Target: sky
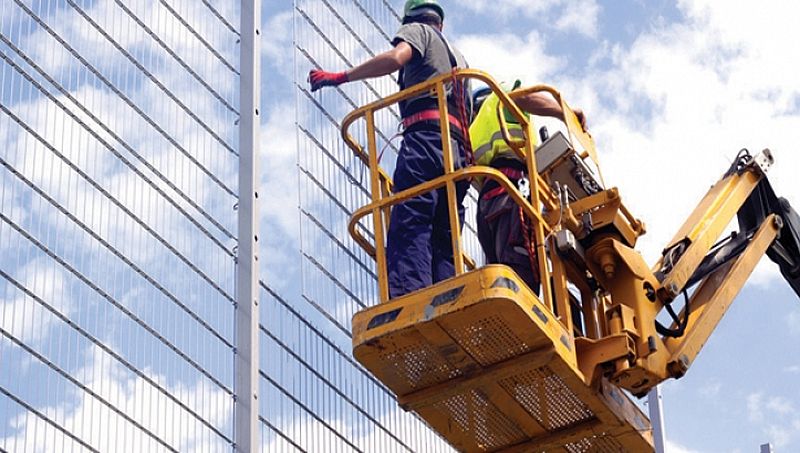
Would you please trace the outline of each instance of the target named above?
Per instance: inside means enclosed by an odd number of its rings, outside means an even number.
[[[608,184],[619,187],[626,205],[649,226],[639,248],[651,264],[705,190],[721,175],[740,148],[773,150],[777,163],[769,174],[776,191],[800,206],[800,157],[794,148],[800,127],[800,86],[795,75],[800,56],[795,18],[800,17],[800,6],[787,1],[746,2],[638,0],[506,0],[442,1],[447,13],[445,33],[475,67],[502,79],[557,85],[569,102],[585,110]],[[186,280],[180,253],[226,288],[232,287],[232,260],[212,245],[197,246],[198,231],[176,207],[198,214],[182,201],[172,205],[153,186],[174,197],[169,180],[233,230],[233,202],[213,185],[211,174],[234,183],[235,161],[227,153],[215,154],[220,145],[165,97],[167,93],[141,76],[125,76],[131,65],[64,2],[21,2],[51,9],[48,21],[140,105],[181,144],[211,168],[210,175],[191,168],[176,149],[91,76],[66,51],[51,52],[55,42],[41,31],[21,37],[22,47],[76,99],[54,92],[56,99],[78,115],[70,120],[19,76],[6,76],[0,84],[0,99],[110,191],[102,197],[2,115],[2,157],[87,225],[80,229],[7,171],[3,169],[2,213],[28,229],[171,342],[230,380],[229,352],[204,338],[209,336],[166,296],[174,292],[220,329],[230,327],[231,307],[199,276]],[[52,306],[50,313],[3,281],[0,326],[78,378],[86,388],[122,408],[168,442],[188,450],[216,449],[221,441],[174,404],[154,396],[156,387],[199,410],[204,417],[227,432],[231,424],[230,398],[209,383],[91,289],[4,226],[0,239],[4,269]],[[663,385],[668,452],[749,452],[770,441],[777,452],[800,451],[800,351],[800,303],[769,262],[762,263],[684,378]],[[287,300],[300,305],[300,226],[292,22],[291,2],[284,0],[263,1],[261,175],[262,276]],[[65,384],[42,391],[24,379],[42,375],[46,367],[3,339],[5,362],[21,365],[0,376],[39,410],[59,416],[73,431],[100,446],[146,448],[154,443],[125,444],[128,434],[113,436],[92,416],[119,427],[121,415]],[[236,137],[235,120],[190,76],[164,54],[161,48],[123,14],[118,1],[79,1],[90,14],[122,25],[113,36],[167,86],[226,138]],[[227,99],[236,99],[235,79],[159,3],[129,2],[141,18]],[[20,442],[36,451],[51,451],[64,443],[55,436],[37,436],[35,417],[7,401],[0,409],[6,442]],[[237,41],[208,14],[195,14],[191,1],[169,1],[228,58],[235,58]],[[156,182],[148,183],[110,154],[98,137],[123,154],[122,140],[131,144],[163,172],[159,177],[138,163],[134,165]],[[331,436],[307,418],[289,421],[287,431],[323,441]],[[159,234],[147,233],[110,201],[117,196]],[[150,274],[162,287],[147,282],[109,252],[113,247]],[[54,313],[73,319],[111,349],[100,349]],[[0,22],[7,26],[23,14],[4,2]],[[229,19],[237,16],[233,1],[213,1]],[[110,351],[130,359],[143,375],[132,374]],[[391,426],[398,411],[388,410],[378,416]],[[101,119],[90,119],[77,106],[84,103]],[[265,449],[284,450],[272,438],[265,440]],[[110,244],[102,247],[86,230],[92,230]],[[233,243],[201,219],[230,248]],[[101,120],[115,131],[117,139],[99,125]],[[347,432],[345,419],[330,421]],[[163,424],[154,411],[174,421]],[[310,69],[299,62],[298,75]],[[362,433],[379,440],[383,433]],[[402,1],[388,0],[399,11]],[[35,382],[60,382],[57,377]]]
[[[232,303],[225,305],[221,292],[233,292],[232,238],[211,231],[235,230],[234,200],[210,181],[235,186],[235,157],[221,142],[230,143],[238,135],[230,109],[218,105],[221,99],[236,103],[238,79],[218,61],[237,58],[236,37],[216,26],[214,17],[185,2],[171,2],[175,14],[152,2],[6,2],[0,7],[1,67],[0,97],[1,189],[0,278],[0,386],[100,451],[151,451],[169,444],[184,450],[207,451],[223,449],[225,442],[208,428],[230,432],[232,400],[226,392],[199,376],[200,368],[219,381],[232,382],[232,355],[221,340],[232,336]],[[0,404],[0,448],[7,451],[70,451],[73,445],[62,432],[5,396]],[[215,58],[175,16],[180,15],[218,52]],[[215,2],[226,17],[237,17],[233,2]],[[34,16],[50,28],[51,33],[35,23]],[[221,332],[216,340],[207,336],[211,330]],[[219,228],[206,222],[216,218]]]
[[[742,147],[754,153],[770,148],[777,162],[768,175],[777,193],[800,206],[800,185],[796,180],[800,156],[794,148],[800,128],[800,88],[796,76],[800,34],[793,22],[800,13],[800,5],[787,1],[746,2],[690,1],[504,0],[457,2],[444,0],[446,35],[474,67],[488,72],[499,80],[523,79],[527,84],[547,83],[558,87],[571,105],[581,107],[587,115],[589,128],[596,141],[606,183],[619,187],[624,202],[649,228],[637,247],[651,264],[706,190],[719,178]],[[800,350],[795,345],[800,338],[800,303],[769,261],[763,260],[685,377],[663,385],[668,452],[749,452],[770,441],[776,452],[800,451]],[[292,126],[282,113],[292,103],[290,60],[286,35],[291,29],[291,11],[277,2],[265,3],[265,22],[275,33],[267,35],[263,52],[267,94],[264,136],[274,138],[277,146],[265,144],[263,154],[278,166],[296,164],[284,151],[292,144],[278,132]],[[295,220],[290,217],[267,221],[282,238],[293,238]],[[286,176],[270,172],[263,177],[266,187],[286,187]],[[298,198],[284,191],[273,203],[284,207]],[[291,258],[291,254],[279,253],[275,262]],[[310,69],[300,64],[299,73]]]
[[[171,0],[162,2],[109,0],[63,1],[20,0],[1,4],[0,21],[2,62],[0,66],[0,215],[0,388],[0,450],[37,452],[66,451],[81,441],[101,451],[157,451],[170,446],[182,451],[225,451],[232,436],[233,334],[236,210],[236,141],[239,124],[235,107],[239,79],[227,62],[236,64],[240,40],[219,18],[238,24],[238,0]],[[260,425],[265,451],[294,451],[273,432],[280,429],[312,452],[358,444],[370,452],[400,436],[418,452],[443,443],[427,432],[409,439],[415,420],[373,385],[361,388],[366,379],[353,363],[330,358],[350,348],[350,339],[340,332],[335,344],[308,327],[309,317],[296,310],[305,303],[299,296],[298,203],[293,96],[274,96],[274,89],[287,86],[292,73],[291,26],[284,2],[265,2],[264,56],[278,52],[263,74],[266,121],[262,130],[262,176],[276,187],[262,187],[263,257],[270,257],[261,276],[291,303],[283,306],[262,290],[261,368],[261,414],[274,428]],[[347,320],[352,313],[344,310],[335,316]]]

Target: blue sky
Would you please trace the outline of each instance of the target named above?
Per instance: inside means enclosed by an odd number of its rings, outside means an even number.
[[[223,443],[208,427],[230,432],[232,399],[197,376],[201,367],[226,387],[232,379],[232,353],[223,340],[231,336],[232,297],[234,272],[231,237],[221,230],[235,231],[234,199],[208,181],[235,187],[235,158],[211,134],[236,144],[235,116],[216,105],[220,97],[236,103],[237,79],[200,45],[175,16],[182,13],[225,58],[237,61],[236,37],[216,26],[212,15],[185,2],[171,2],[174,14],[151,2],[128,2],[129,13],[110,1],[64,2],[4,2],[0,10],[0,27],[4,39],[0,104],[7,111],[0,115],[2,151],[0,253],[0,326],[3,330],[0,385],[100,450],[153,450],[158,436],[183,449],[218,449]],[[0,446],[9,451],[58,451],[71,448],[63,433],[7,397],[0,404]],[[191,78],[130,16],[135,15],[197,74]],[[37,17],[83,58],[81,62],[38,23]],[[233,2],[216,2],[227,17],[237,17]],[[84,13],[110,33],[105,37],[80,13]],[[129,421],[136,420],[154,435],[146,435]],[[143,67],[138,69],[119,49],[123,49]],[[216,340],[206,341],[212,330],[220,332]],[[198,119],[191,121],[179,101]],[[217,233],[209,219],[219,219]],[[200,316],[209,322],[198,329]],[[30,348],[25,352],[13,336]],[[196,364],[191,367],[176,351]],[[12,65],[30,76],[24,79]]]
[[[442,1],[447,13],[445,33],[472,64],[501,80],[519,77],[530,83],[545,82],[559,87],[569,102],[584,109],[598,146],[606,182],[618,186],[627,205],[648,225],[648,234],[640,241],[640,249],[651,264],[708,187],[718,178],[741,147],[756,152],[771,147],[778,163],[769,176],[777,192],[800,205],[800,187],[795,180],[800,158],[794,148],[800,127],[800,87],[792,73],[800,54],[792,44],[800,37],[791,20],[800,13],[792,2],[768,1],[758,6],[741,2],[687,1],[503,0],[460,2]],[[800,337],[800,304],[769,261],[760,265],[684,379],[667,382],[663,388],[668,449],[674,452],[707,452],[756,451],[761,443],[771,442],[778,452],[800,450],[800,350],[795,346]],[[265,137],[271,137],[292,124],[281,112],[293,101],[283,88],[290,86],[289,53],[290,11],[276,2],[265,3],[265,21],[276,33],[267,36],[264,54],[266,109]],[[290,239],[295,220],[290,217],[268,224]],[[293,160],[267,148],[263,153],[284,166],[295,165]],[[286,187],[286,177],[265,175],[265,185]],[[296,195],[288,194],[274,204],[294,202]],[[277,138],[277,143],[292,146],[285,138]],[[291,261],[291,252],[279,255]],[[301,64],[298,72],[309,70]]]
[[[476,0],[468,2],[442,1],[448,13],[445,33],[474,66],[505,80],[515,78],[557,85],[573,105],[583,107],[598,145],[606,181],[619,187],[628,207],[649,226],[640,246],[649,263],[741,147],[773,149],[778,163],[770,175],[776,190],[800,206],[799,155],[795,150],[800,122],[800,92],[795,67],[800,58],[795,20],[800,14],[792,2],[773,0],[754,5],[741,2],[640,0]],[[772,442],[777,451],[800,451],[800,351],[800,304],[767,261],[757,271],[685,378],[664,385],[669,452],[754,452],[762,442]],[[170,402],[160,408],[173,425],[163,424],[149,413],[155,383],[195,406],[215,425],[230,430],[230,399],[157,343],[60,266],[49,261],[5,225],[0,238],[4,270],[153,378],[146,382],[7,283],[0,290],[3,327],[52,359],[121,408],[134,408],[132,414],[176,446],[213,449],[219,441]],[[301,264],[296,122],[294,78],[291,1],[263,1],[262,170],[262,276],[293,306],[304,307],[299,286]],[[81,127],[5,66],[2,101],[118,197],[221,285],[232,289],[232,259],[220,249],[198,245],[195,228],[83,129],[90,128],[122,152],[122,147],[93,121]],[[43,241],[165,335],[229,381],[230,354],[216,343],[196,340],[205,334],[165,297],[100,246],[4,169],[2,212]],[[40,147],[33,144],[8,117],[0,115],[3,157],[171,291],[181,296],[213,323],[230,327],[231,307],[198,276],[188,279],[180,261]],[[61,50],[41,30],[19,37],[27,52],[126,141],[130,142],[171,180],[231,229],[236,228],[231,201],[198,169],[189,169],[179,152]],[[235,161],[165,98],[163,91],[130,72],[129,63],[71,9],[49,1],[32,3],[54,11],[48,21],[141,105],[183,145],[211,167],[211,173],[234,185]],[[124,16],[117,4],[107,1],[82,2],[93,17],[121,18],[118,40],[226,138],[235,139],[234,119],[175,64],[161,65],[168,60],[160,48]],[[93,439],[100,445],[118,445],[125,440],[83,422],[88,413],[117,426],[120,421],[100,415],[97,401],[69,387],[28,356],[18,369],[0,375],[34,406],[58,413],[79,435],[101,430]],[[227,98],[236,99],[236,79],[196,43],[159,5],[134,1],[139,15]],[[42,438],[19,406],[6,401],[0,409],[4,432],[42,450],[53,449],[54,436]],[[230,58],[235,59],[237,42],[210,16],[192,8],[194,0],[170,0]],[[304,354],[309,333],[284,311],[263,303],[262,321]],[[264,362],[272,377],[309,389],[317,381],[296,379],[295,366]],[[331,438],[301,417],[288,421],[288,432],[318,442]],[[317,313],[308,318],[346,351],[350,341]],[[325,371],[347,382],[357,401],[368,392],[337,365]],[[266,414],[274,422],[284,422],[299,411],[285,401]],[[400,424],[397,410],[381,406],[379,418],[390,426]],[[3,4],[0,21],[9,26],[21,12]],[[369,425],[349,426],[329,408],[333,423],[345,433]],[[236,16],[235,1],[214,1],[232,21]],[[383,433],[360,433],[366,445],[376,445]],[[14,364],[26,355],[17,349],[1,358]],[[333,314],[349,320],[351,305]],[[298,80],[310,68],[298,63]],[[385,80],[379,88],[389,93],[393,87]],[[265,338],[262,351],[277,348]],[[328,102],[337,99],[329,93],[317,95]],[[233,242],[217,231],[226,247]],[[328,0],[351,6],[351,0]],[[390,0],[399,11],[403,2]]]

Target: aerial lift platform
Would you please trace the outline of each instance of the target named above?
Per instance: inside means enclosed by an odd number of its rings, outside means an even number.
[[[653,452],[651,423],[633,401],[664,380],[683,376],[762,256],[768,254],[800,297],[800,219],[786,200],[777,198],[765,176],[774,159],[768,149],[754,157],[743,150],[720,180],[707,193],[651,268],[634,248],[646,227],[627,210],[616,188],[605,188],[593,140],[555,88],[541,85],[505,93],[487,73],[463,69],[416,86],[352,112],[343,122],[343,139],[370,168],[372,202],[355,213],[348,227],[353,238],[376,259],[380,304],[357,313],[353,319],[353,350],[355,358],[397,395],[399,406],[416,413],[458,450],[469,452]],[[402,297],[389,300],[384,243],[391,206],[419,194],[444,187],[453,201],[456,181],[477,177],[492,178],[505,188],[530,222],[542,285],[541,295],[533,293],[509,267],[498,265],[478,266],[463,253],[456,204],[449,205],[456,276]],[[469,78],[487,84],[501,99],[498,114],[505,140],[527,164],[531,190],[528,199],[498,170],[481,165],[455,170],[448,140],[443,143],[445,175],[395,194],[389,177],[379,166],[375,122],[377,111],[426,91],[437,95],[441,118],[447,118],[446,84]],[[528,117],[514,104],[514,98],[535,91],[551,92],[565,112],[566,135],[558,132],[534,149],[534,131]],[[501,107],[515,117],[525,133],[522,139],[510,135]],[[359,120],[365,121],[364,147],[349,132]],[[738,218],[739,232],[719,240],[734,217]],[[449,121],[439,121],[444,136],[449,135]]]

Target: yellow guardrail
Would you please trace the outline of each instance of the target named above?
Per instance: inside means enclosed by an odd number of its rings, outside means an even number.
[[[542,289],[546,304],[553,308],[551,285],[545,249],[545,239],[557,225],[548,225],[541,211],[560,209],[559,201],[537,170],[533,150],[533,128],[528,117],[512,99],[534,91],[548,91],[561,104],[571,139],[576,138],[584,147],[584,153],[597,164],[596,152],[590,135],[582,129],[577,117],[563,100],[559,92],[552,87],[540,85],[508,93],[488,74],[478,70],[464,69],[440,76],[359,108],[347,115],[342,122],[342,136],[345,142],[370,169],[371,203],[356,211],[350,221],[348,228],[352,237],[364,250],[376,259],[378,274],[380,303],[388,302],[389,298],[386,263],[385,232],[388,228],[391,207],[403,201],[427,192],[445,187],[449,201],[456,199],[456,182],[477,177],[490,178],[505,188],[533,224]],[[531,200],[526,200],[504,174],[492,167],[476,166],[455,170],[450,140],[442,140],[444,167],[444,175],[392,195],[391,179],[380,166],[376,139],[375,116],[377,111],[424,93],[431,93],[438,99],[442,137],[451,136],[445,85],[457,79],[463,81],[469,79],[484,82],[500,99],[498,113],[504,106],[519,124],[524,133],[524,139],[514,139],[509,132],[504,115],[500,114],[501,128],[505,140],[527,166],[531,187]],[[474,262],[463,253],[457,203],[448,205],[456,276],[465,272],[465,261],[469,268],[474,268]],[[350,135],[350,128],[359,118],[366,121],[366,148]],[[368,214],[372,214],[374,241],[367,239],[359,230],[358,225]],[[577,223],[575,217],[563,219],[570,223]]]
[[[521,88],[509,93],[509,97],[513,100],[534,92],[546,92],[552,95],[560,106],[564,114],[563,122],[565,123],[568,136],[568,141],[573,144],[576,141],[582,145],[583,151],[580,155],[581,159],[590,158],[597,170],[603,185],[605,185],[600,167],[599,161],[594,140],[590,133],[584,129],[576,115],[563,98],[558,90],[551,86],[544,84],[540,84],[527,87]],[[504,124],[505,118],[501,117],[501,124]],[[514,145],[509,142],[510,147]]]

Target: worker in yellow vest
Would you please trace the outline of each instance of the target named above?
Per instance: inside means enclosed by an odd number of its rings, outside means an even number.
[[[505,189],[493,180],[477,181],[480,193],[478,201],[477,223],[479,240],[486,255],[487,264],[496,263],[508,265],[524,280],[533,291],[538,292],[540,283],[537,262],[534,252],[531,229],[527,227],[520,208],[507,193]],[[473,104],[477,113],[469,129],[476,164],[494,167],[507,176],[512,183],[522,185],[527,182],[526,166],[508,145],[503,138],[497,112],[499,97],[488,88],[481,88],[473,94]],[[516,104],[526,113],[542,116],[548,116],[564,119],[561,105],[547,93],[531,93],[515,99]],[[510,135],[517,138],[523,138],[523,129],[508,111],[504,109]],[[585,117],[581,109],[573,109],[581,123],[585,129]],[[510,91],[519,88],[521,81],[516,81]]]

